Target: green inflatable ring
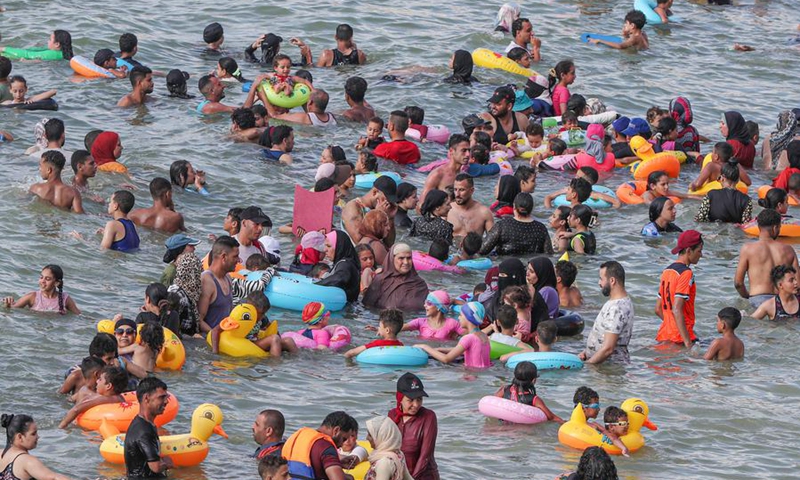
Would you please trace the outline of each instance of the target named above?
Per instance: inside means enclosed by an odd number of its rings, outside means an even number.
[[[282,92],[280,93],[276,93],[269,82],[263,82],[258,88],[264,93],[271,104],[279,107],[288,108],[294,108],[306,104],[308,101],[312,90],[307,85],[300,83],[295,84],[292,95],[287,95]]]
[[[522,348],[501,343],[490,340],[490,358],[493,360],[497,360],[502,356],[509,353],[520,351],[522,350]]]
[[[25,49],[10,47],[5,47],[0,54],[10,59],[15,60],[27,59],[28,60],[41,60],[50,61],[63,60],[64,58],[61,50],[50,50],[46,48],[37,48]]]

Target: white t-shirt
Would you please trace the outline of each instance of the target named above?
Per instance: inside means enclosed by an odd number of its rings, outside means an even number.
[[[625,298],[607,301],[598,314],[587,340],[586,348],[587,358],[591,357],[601,348],[605,333],[617,334],[618,338],[616,346],[610,358],[618,361],[629,362],[629,355],[627,347],[631,339],[634,317],[634,306],[629,296]]]
[[[512,336],[507,335],[499,332],[494,332],[490,337],[491,340],[495,342],[511,346],[517,346],[520,342],[520,340]]]
[[[255,242],[248,246],[244,246],[240,244],[239,249],[239,260],[242,265],[245,265],[247,260],[251,255],[256,254],[264,254],[264,250],[263,247],[257,239]]]
[[[508,54],[512,49],[517,48],[522,48],[529,52],[532,56],[532,54],[531,50],[527,48],[517,44],[513,39],[507,47],[506,46],[505,53]]]

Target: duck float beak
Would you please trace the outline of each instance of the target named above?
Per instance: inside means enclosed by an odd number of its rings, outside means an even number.
[[[228,435],[220,425],[218,425],[213,428],[213,433],[215,433],[221,436],[226,439],[228,439]]]
[[[646,419],[643,424],[643,426],[653,431],[659,430],[658,429],[658,427],[648,419]]]

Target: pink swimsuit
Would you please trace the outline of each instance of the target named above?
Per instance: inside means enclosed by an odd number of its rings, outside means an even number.
[[[443,326],[437,329],[430,328],[427,317],[421,317],[410,321],[407,325],[408,330],[415,331],[419,331],[419,339],[431,339],[444,341],[452,338],[454,333],[461,335],[462,331],[458,321],[452,318],[446,318]]]

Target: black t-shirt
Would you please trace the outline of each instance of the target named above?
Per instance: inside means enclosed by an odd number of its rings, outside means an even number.
[[[149,422],[138,414],[131,423],[126,434],[124,445],[124,457],[126,468],[126,473],[128,480],[136,480],[142,478],[167,478],[166,473],[153,473],[147,463],[160,461],[160,443],[155,425]]]
[[[612,151],[615,157],[615,158],[619,158],[634,157],[636,156],[630,147],[628,143],[624,142],[618,142],[612,144]]]

